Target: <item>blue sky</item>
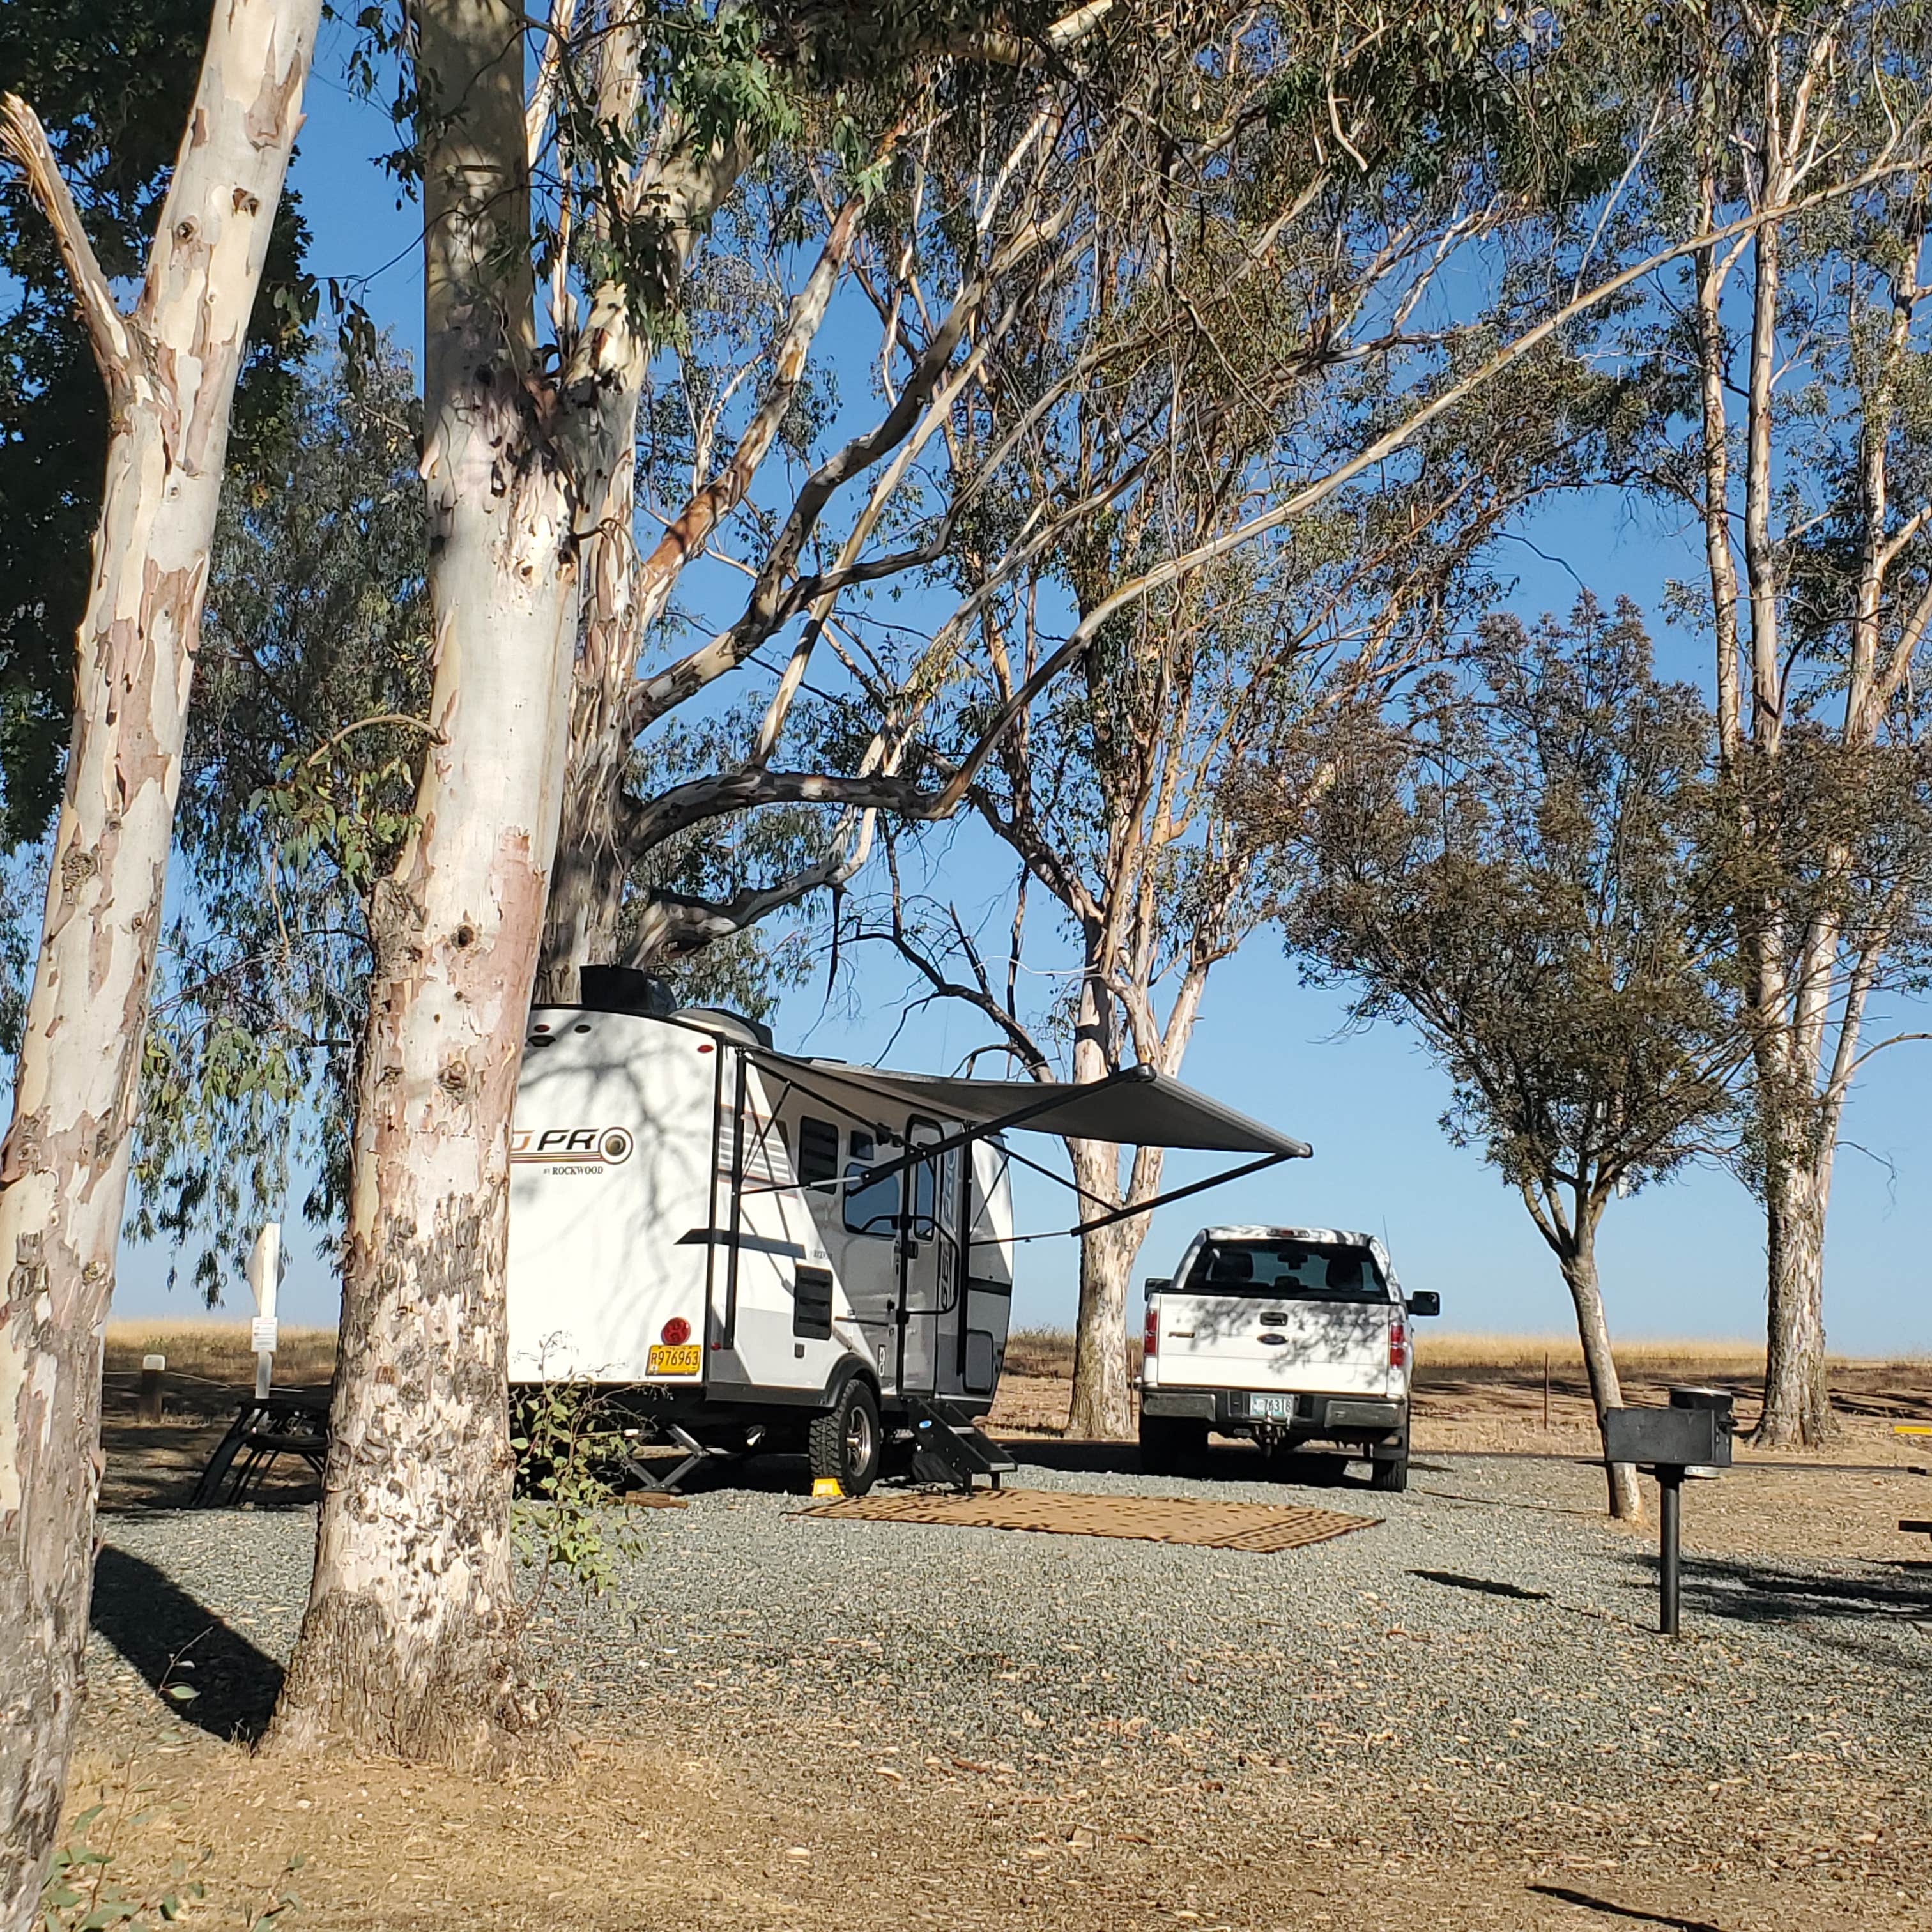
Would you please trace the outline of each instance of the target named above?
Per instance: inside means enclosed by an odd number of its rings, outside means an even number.
[[[1441,1292],[1445,1328],[1562,1335],[1571,1324],[1556,1270],[1519,1202],[1474,1153],[1453,1150],[1438,1129],[1448,1085],[1401,1029],[1346,1032],[1339,995],[1306,988],[1265,932],[1214,976],[1184,1074],[1190,1082],[1314,1144],[1316,1157],[1162,1213],[1143,1252],[1141,1274],[1164,1274],[1200,1220],[1290,1220],[1361,1228],[1384,1237],[1407,1286]],[[1922,1102],[1931,1046],[1905,1044],[1873,1060],[1854,1099],[1833,1202],[1829,1248],[1829,1324],[1834,1346],[1855,1354],[1932,1349],[1926,1254],[1932,1246],[1932,1203],[1921,1190],[1932,1138]],[[1762,1333],[1762,1227],[1750,1197],[1726,1173],[1701,1171],[1612,1206],[1603,1237],[1604,1274],[1615,1329],[1626,1336],[1749,1337]],[[294,178],[315,236],[312,262],[319,274],[370,280],[362,294],[374,316],[413,353],[420,345],[418,217],[372,159],[392,142],[386,116],[353,100],[340,82],[344,29],[326,28]],[[1526,613],[1568,608],[1580,579],[1607,598],[1627,592],[1651,611],[1666,670],[1708,682],[1696,640],[1671,636],[1657,612],[1662,584],[1698,567],[1681,533],[1630,500],[1605,494],[1545,512],[1499,560]],[[902,975],[882,957],[857,964],[859,1021],[823,1009],[817,990],[788,999],[777,1021],[779,1044],[862,1060],[880,1052],[890,1030]],[[1073,1244],[1056,1240],[1023,1250],[1016,1312],[1020,1322],[1069,1323],[1078,1268]],[[949,1068],[983,1038],[968,1012],[938,1009],[908,1026],[892,1053],[895,1064]],[[166,1288],[166,1256],[139,1251],[125,1258],[117,1313],[197,1312],[191,1290]],[[332,1322],[335,1289],[326,1269],[293,1232],[284,1318]],[[969,901],[996,890],[986,844],[964,833],[950,842],[947,890]],[[1022,1229],[1065,1227],[1071,1196],[1028,1180],[1017,1202]],[[1874,1022],[1892,1031],[1932,1025],[1932,1014],[1894,999]],[[1201,1156],[1175,1156],[1169,1174],[1176,1184],[1210,1170]],[[245,1312],[246,1288],[236,1283],[228,1306]]]

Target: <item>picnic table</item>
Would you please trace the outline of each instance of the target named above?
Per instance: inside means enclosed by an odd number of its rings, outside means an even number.
[[[232,1506],[244,1501],[251,1485],[257,1488],[273,1464],[284,1454],[299,1456],[320,1477],[328,1446],[329,1394],[326,1390],[277,1390],[250,1396],[241,1405],[234,1421],[212,1454],[190,1500],[190,1507]]]

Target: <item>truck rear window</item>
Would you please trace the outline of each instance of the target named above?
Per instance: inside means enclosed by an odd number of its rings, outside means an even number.
[[[1386,1302],[1390,1293],[1369,1251],[1360,1247],[1320,1242],[1210,1242],[1196,1258],[1180,1292],[1206,1295],[1359,1303]]]

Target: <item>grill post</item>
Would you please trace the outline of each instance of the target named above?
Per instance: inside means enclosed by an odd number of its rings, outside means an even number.
[[[1674,1637],[1679,1634],[1681,1584],[1680,1542],[1682,1469],[1661,1466],[1657,1470],[1660,1505],[1660,1632]]]

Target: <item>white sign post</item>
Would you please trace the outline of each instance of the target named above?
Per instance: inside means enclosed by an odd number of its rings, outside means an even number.
[[[256,1314],[251,1324],[251,1342],[256,1355],[256,1400],[265,1400],[270,1390],[273,1358],[277,1344],[276,1306],[280,1258],[280,1223],[269,1222],[261,1227],[248,1262],[247,1274]]]

